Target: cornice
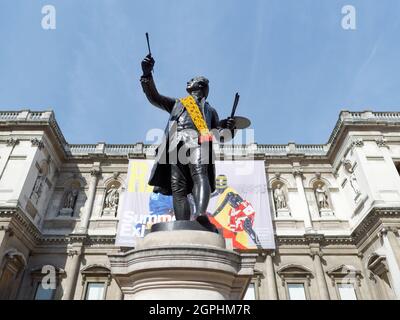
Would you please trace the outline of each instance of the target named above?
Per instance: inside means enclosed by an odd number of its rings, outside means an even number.
[[[355,243],[353,238],[349,236],[328,236],[320,234],[306,234],[301,236],[276,236],[275,238],[278,246],[286,245],[297,246],[307,246],[318,243],[321,247],[331,245],[339,245],[354,246]]]
[[[373,208],[363,219],[359,224],[354,230],[351,235],[357,245],[360,245],[364,239],[370,236],[372,232],[376,231],[374,228],[379,225],[381,220],[386,218],[396,218],[400,219],[400,214],[400,208]],[[400,221],[399,219],[399,225]]]
[[[315,233],[308,233],[304,235],[290,236],[292,235],[275,235],[277,247],[288,245],[293,246],[309,246],[313,244],[319,244],[320,247],[325,247],[330,245],[351,246],[360,246],[366,237],[369,237],[374,232],[378,233],[384,227],[388,228],[392,225],[395,227],[400,225],[400,208],[375,208],[369,212],[354,230],[350,236],[332,236]],[[0,218],[5,217],[15,219],[13,223],[17,222],[23,230],[24,234],[28,235],[34,241],[33,246],[56,245],[64,245],[66,246],[70,244],[79,243],[86,247],[94,247],[108,245],[115,246],[115,235],[92,235],[75,233],[64,235],[49,235],[43,234],[23,212],[18,208],[0,208]],[[394,223],[380,220],[385,219],[389,219],[394,218],[399,219],[399,223]],[[13,232],[11,223],[11,228],[7,226],[7,231]],[[381,229],[376,227],[382,225]]]
[[[35,240],[33,241],[38,241],[41,237],[41,233],[39,230],[19,208],[0,208],[0,218],[3,217],[14,219],[24,228],[26,232],[23,233],[28,234]]]
[[[373,112],[369,111],[359,112],[342,111],[336,124],[326,144],[297,144],[290,142],[287,144],[271,144],[227,145],[219,145],[216,149],[216,153],[222,155],[234,155],[236,158],[245,155],[259,159],[271,160],[276,159],[296,159],[317,160],[331,162],[334,152],[337,148],[337,142],[342,134],[346,132],[346,128],[357,125],[368,126],[379,126],[386,127],[389,125],[400,125],[400,112]],[[107,144],[103,142],[96,144],[68,144],[65,139],[57,123],[53,111],[36,111],[24,110],[22,111],[8,111],[0,112],[0,126],[46,126],[50,128],[58,144],[61,148],[64,155],[67,159],[102,159],[123,160],[127,161],[130,158],[154,158],[155,145],[146,145],[141,142],[134,144]]]

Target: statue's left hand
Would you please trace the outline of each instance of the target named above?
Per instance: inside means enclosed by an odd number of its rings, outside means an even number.
[[[226,129],[233,130],[235,127],[235,119],[231,117],[230,117],[225,120],[227,121],[224,121],[224,128]]]

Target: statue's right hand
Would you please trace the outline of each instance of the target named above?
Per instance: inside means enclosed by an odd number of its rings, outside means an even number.
[[[155,61],[151,55],[150,54],[146,56],[141,63],[143,74],[145,76],[151,75],[151,73],[153,69],[155,62]]]

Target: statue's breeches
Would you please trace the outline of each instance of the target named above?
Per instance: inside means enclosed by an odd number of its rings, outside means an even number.
[[[201,162],[202,155],[201,154],[202,151],[200,147],[190,148],[190,163],[184,164],[179,161],[175,164],[171,164],[171,187],[172,191],[175,216],[177,220],[190,220],[190,205],[187,196],[188,194],[192,193],[195,209],[195,216],[205,214],[207,209],[211,191],[208,172],[208,165]],[[183,147],[184,149],[184,144],[180,144],[179,149]]]

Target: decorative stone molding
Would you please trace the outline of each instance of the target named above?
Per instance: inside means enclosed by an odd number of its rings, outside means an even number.
[[[354,147],[360,147],[364,146],[364,142],[362,138],[354,138],[352,142],[351,141],[351,146]]]
[[[350,160],[346,159],[342,159],[341,162],[343,166],[348,173],[352,173],[354,172],[354,168],[353,165]]]
[[[292,170],[292,174],[296,177],[297,176],[301,176],[299,177],[303,178],[303,172],[302,168],[295,168]]]
[[[291,280],[296,279],[300,279],[305,280],[309,287],[311,284],[311,279],[313,276],[313,274],[311,270],[303,266],[295,264],[287,264],[289,265],[282,266],[277,272],[278,276],[281,278],[282,282],[282,286],[285,286],[286,283]]]
[[[350,282],[354,282],[359,286],[361,285],[361,281],[362,275],[361,271],[352,266],[342,264],[342,265],[332,268],[327,271],[326,272],[332,282],[332,286],[335,286],[337,282],[338,283]]]
[[[19,144],[19,139],[10,138],[6,140],[6,145],[9,146],[13,147],[18,144]]]
[[[387,142],[385,138],[384,137],[380,137],[380,138],[375,139],[375,141],[378,147],[384,147],[388,148],[389,146],[388,147]]]
[[[31,141],[32,146],[37,146],[39,150],[43,149],[44,148],[44,144],[42,140],[40,140],[37,138],[32,138]]]
[[[90,175],[96,177],[100,175],[101,173],[101,169],[99,168],[92,168],[90,171]]]
[[[388,232],[394,232],[392,233],[397,234],[398,232],[398,228],[391,226],[383,226],[378,232],[377,234],[379,238],[381,238],[387,235]]]
[[[277,245],[288,245],[293,246],[297,245],[301,246],[308,245],[317,241],[322,246],[329,245],[333,245],[356,246],[353,238],[349,236],[331,236],[315,237],[315,238],[310,235],[306,235],[304,236],[276,236],[276,241]]]
[[[378,223],[380,219],[387,218],[400,218],[400,208],[373,208],[363,219],[361,222],[353,232],[351,236],[354,239],[355,243],[359,243],[364,238],[371,235],[371,231]]]
[[[8,236],[13,236],[14,233],[13,232],[12,228],[8,226],[1,225],[0,227],[0,231],[4,231],[7,235],[8,233]]]
[[[400,124],[400,112],[358,112],[342,111],[330,136],[327,144],[304,145],[292,143],[277,145],[254,144],[235,146],[235,152],[262,155],[267,159],[272,158],[282,158],[291,155],[300,155],[312,159],[319,158],[328,159],[337,148],[337,143],[346,132],[345,128],[350,125],[375,126],[379,124],[385,125],[389,122],[396,126]],[[142,143],[132,144],[109,144],[103,143],[100,148],[99,144],[67,144],[65,139],[55,119],[53,111],[37,111],[23,110],[14,112],[4,111],[0,112],[0,125],[5,126],[14,126],[21,123],[28,123],[31,125],[43,125],[45,122],[49,126],[57,144],[64,154],[66,158],[90,158],[94,156],[110,156],[125,159],[131,154],[136,158],[153,157],[156,146],[152,145],[146,145]],[[232,148],[229,146],[223,146],[220,148],[222,153],[230,153]],[[360,142],[356,141],[355,144],[360,146]]]
[[[67,255],[70,257],[72,257],[76,255],[77,255],[77,256],[81,254],[81,250],[77,249],[68,249],[67,251]]]
[[[375,274],[377,276],[379,277],[388,272],[389,272],[389,270],[385,256],[376,254],[377,253],[372,253],[368,259],[367,264],[367,268],[371,271],[371,275],[373,278]]]
[[[34,242],[40,239],[42,235],[38,228],[37,228],[27,216],[27,215],[18,208],[1,208],[0,211],[0,217],[12,218],[16,220],[14,221],[21,226],[20,227],[24,230],[24,235],[25,235],[29,238],[31,238],[31,241]]]
[[[321,258],[323,257],[323,253],[322,252],[319,248],[310,248],[310,256],[314,259],[315,256],[319,256]]]
[[[114,172],[113,175],[113,179],[115,179],[115,180],[120,176],[120,172]]]
[[[83,268],[81,271],[82,277],[82,285],[83,287],[88,280],[93,280],[100,281],[102,280],[106,282],[106,283],[108,287],[111,283],[112,278],[111,275],[111,269],[108,267],[104,265],[98,264],[93,264]]]

